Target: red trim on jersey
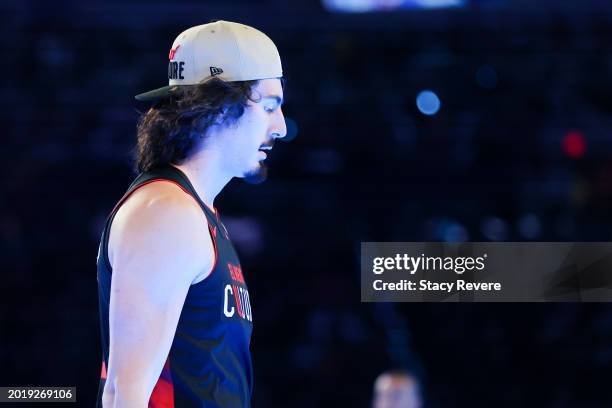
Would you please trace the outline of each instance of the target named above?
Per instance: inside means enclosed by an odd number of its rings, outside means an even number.
[[[216,267],[218,257],[218,253],[216,241],[216,227],[211,226],[210,222],[208,222],[208,226],[209,232],[211,236],[214,250],[215,257],[213,265],[210,272],[204,280],[205,280],[212,274]]]
[[[107,373],[105,361],[103,359],[102,364],[100,378],[106,380],[107,378]]]
[[[169,358],[168,356],[159,378],[153,390],[149,401],[148,408],[175,408],[174,399],[174,386],[170,368]]]

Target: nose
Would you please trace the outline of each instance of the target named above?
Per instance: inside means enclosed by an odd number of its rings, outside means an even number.
[[[280,106],[275,113],[273,122],[271,135],[273,139],[285,137],[287,133],[287,129],[285,120],[284,115]]]

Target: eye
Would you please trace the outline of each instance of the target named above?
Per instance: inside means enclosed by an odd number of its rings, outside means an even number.
[[[275,104],[271,105],[264,105],[264,110],[267,112],[273,112],[277,107],[277,105]]]

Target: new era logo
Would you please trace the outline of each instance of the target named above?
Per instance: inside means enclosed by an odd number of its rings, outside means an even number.
[[[210,70],[211,76],[215,76],[220,74],[224,72],[223,71],[221,68],[213,67],[211,65]]]

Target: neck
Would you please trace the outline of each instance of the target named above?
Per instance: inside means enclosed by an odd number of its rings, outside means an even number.
[[[222,165],[221,155],[218,150],[208,149],[202,149],[189,158],[181,164],[174,164],[172,165],[181,170],[189,179],[201,200],[209,207],[213,210],[215,198],[233,177],[224,173]]]

